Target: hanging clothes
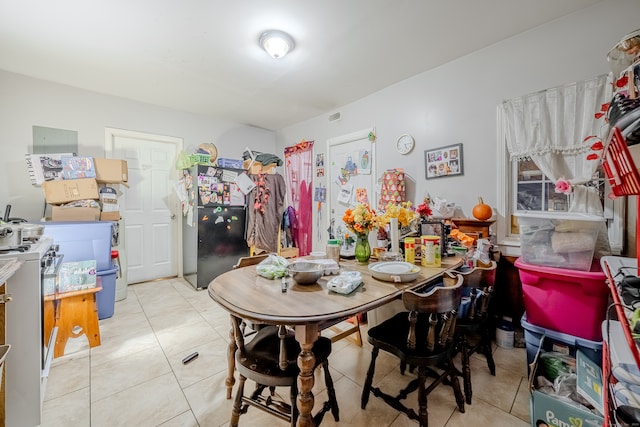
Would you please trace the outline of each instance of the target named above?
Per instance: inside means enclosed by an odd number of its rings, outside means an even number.
[[[287,187],[287,202],[289,206],[293,207],[297,218],[297,226],[295,230],[292,230],[294,240],[299,250],[299,256],[308,255],[312,248],[312,222],[313,194],[311,191],[311,185],[313,178],[313,169],[315,165],[313,161],[313,141],[303,141],[298,144],[285,148],[285,172]]]
[[[283,176],[279,174],[251,174],[250,177],[256,185],[248,195],[247,243],[254,248],[271,252],[278,253],[278,233],[285,206],[286,186]]]

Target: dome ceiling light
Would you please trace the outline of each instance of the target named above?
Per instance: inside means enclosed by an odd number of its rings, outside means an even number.
[[[276,59],[279,59],[283,57],[294,48],[295,44],[293,38],[288,34],[282,31],[276,30],[270,30],[263,33],[260,37],[259,42],[261,47],[271,56]]]

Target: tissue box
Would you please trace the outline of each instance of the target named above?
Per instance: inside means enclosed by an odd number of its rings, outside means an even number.
[[[89,260],[85,261],[66,262],[61,265],[58,276],[58,292],[68,292],[92,288],[96,286],[96,277],[97,273],[96,268],[96,260]]]
[[[527,212],[515,214],[518,220],[519,227],[522,258],[525,263],[550,267],[586,271],[590,270],[599,229],[604,221],[604,217],[575,213],[545,212]]]

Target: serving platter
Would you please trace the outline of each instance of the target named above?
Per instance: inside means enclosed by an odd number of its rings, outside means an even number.
[[[420,272],[420,267],[407,262],[397,261],[388,261],[386,262],[379,262],[368,265],[368,268],[373,277],[383,281],[393,282],[398,283],[414,281],[418,276]]]

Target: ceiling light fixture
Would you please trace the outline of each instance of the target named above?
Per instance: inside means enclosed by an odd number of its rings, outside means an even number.
[[[279,59],[283,57],[294,48],[295,44],[293,38],[288,34],[282,31],[276,30],[270,30],[263,33],[260,37],[259,42],[263,49],[271,56],[276,59]]]

